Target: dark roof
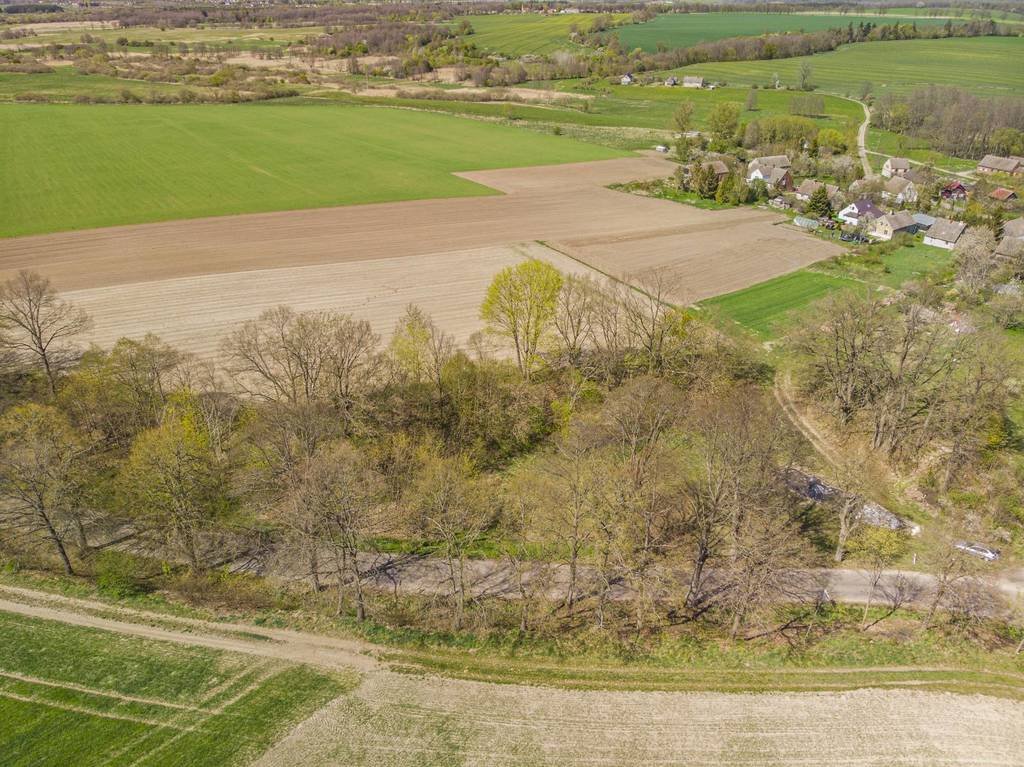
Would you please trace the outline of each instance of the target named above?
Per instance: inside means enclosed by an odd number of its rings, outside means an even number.
[[[867,215],[875,218],[879,218],[885,214],[868,198],[861,198],[852,204],[856,212],[858,217]]]

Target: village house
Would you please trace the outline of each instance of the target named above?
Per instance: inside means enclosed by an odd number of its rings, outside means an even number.
[[[872,224],[871,236],[877,240],[889,241],[896,235],[901,233],[914,234],[917,230],[917,225],[912,216],[907,211],[901,211],[883,216],[874,220]]]
[[[906,158],[890,157],[884,162],[881,172],[882,176],[888,178],[905,176],[910,171],[911,167],[910,161]]]
[[[701,163],[701,166],[706,168],[709,167],[713,170],[719,183],[730,173],[729,167],[722,160],[711,160]],[[697,164],[683,166],[684,173],[688,178],[692,173]]]
[[[954,181],[945,185],[940,191],[940,196],[943,200],[952,201],[962,201],[966,200],[969,194],[969,190],[961,181]]]
[[[997,173],[1003,173],[1011,175],[1024,173],[1024,158],[1013,156],[1005,157],[994,155],[987,155],[978,163],[977,172],[986,174]]]
[[[883,187],[882,196],[885,199],[894,201],[897,205],[912,204],[918,200],[918,192],[917,187],[913,182],[906,178],[899,176],[894,176],[887,181]]]
[[[846,223],[857,227],[862,221],[866,222],[873,219],[881,218],[884,214],[869,198],[861,198],[842,209],[837,215],[840,220]]]
[[[790,172],[791,161],[785,154],[755,158],[748,164],[746,179],[748,184],[761,179],[772,189],[779,191],[792,191],[793,187],[792,176]]]
[[[684,88],[693,88],[700,89],[705,87],[705,81],[703,77],[695,76],[684,76],[682,83]]]
[[[838,186],[828,184],[824,184],[814,179],[805,179],[795,190],[796,199],[806,202],[810,200],[811,196],[817,192],[823,185],[826,190],[826,194],[831,201],[839,192]]]
[[[678,78],[674,76],[670,76],[664,81],[664,85],[670,87],[678,86],[679,82]]]
[[[965,223],[942,218],[937,218],[935,222],[924,235],[924,243],[949,250],[953,249],[966,228]]]
[[[1003,235],[995,251],[995,255],[1004,260],[1015,260],[1024,256],[1024,216],[1003,223]]]
[[[631,85],[634,81],[634,76],[630,73],[628,73],[623,75],[620,79],[620,84],[624,86]]]
[[[927,214],[919,212],[916,212],[911,215],[917,225],[918,231],[924,231],[929,229],[935,222],[936,218]]]
[[[989,198],[1000,202],[1008,202],[1018,199],[1017,193],[1013,190],[1001,187],[999,187],[990,192]]]

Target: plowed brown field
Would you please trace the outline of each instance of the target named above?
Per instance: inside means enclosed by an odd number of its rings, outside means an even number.
[[[748,208],[709,212],[676,203],[621,193],[604,188],[614,182],[669,176],[675,166],[656,156],[568,165],[466,173],[462,176],[505,192],[502,196],[405,202],[191,220],[0,240],[0,280],[23,268],[38,270],[89,310],[98,322],[93,340],[106,344],[118,336],[152,331],[195,351],[208,352],[232,324],[256,315],[266,306],[284,303],[304,308],[336,307],[370,319],[386,333],[406,302],[418,302],[445,322],[448,330],[463,338],[477,328],[476,312],[488,281],[498,269],[534,253],[511,246],[548,240],[555,248],[616,277],[635,276],[651,268],[666,267],[678,278],[677,300],[687,302],[750,285],[838,253],[838,248],[778,223],[784,219],[773,213]],[[544,250],[545,256],[562,268],[571,268],[571,262]]]

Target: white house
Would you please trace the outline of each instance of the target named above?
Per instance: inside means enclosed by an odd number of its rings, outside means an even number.
[[[911,170],[911,164],[907,158],[890,157],[883,164],[881,172],[884,177],[889,178],[896,176],[903,176]]]
[[[937,218],[934,224],[929,228],[924,237],[924,243],[949,250],[953,249],[966,228],[965,223],[942,218]]]
[[[775,155],[755,158],[748,164],[746,178],[748,184],[758,180],[764,181],[767,185],[776,189],[789,191],[793,189],[792,177],[790,173],[791,162],[787,155]]]
[[[620,79],[620,84],[624,86],[632,84],[634,81],[634,76],[630,73],[628,73],[623,75]]]
[[[882,191],[882,196],[884,199],[891,200],[900,205],[913,203],[918,200],[918,192],[917,187],[914,182],[901,176],[892,176],[885,184]]]
[[[683,81],[683,87],[688,88],[695,88],[699,89],[704,88],[705,82],[703,77],[695,76],[684,76]]]
[[[841,210],[837,215],[840,220],[850,225],[857,226],[863,220],[876,219],[881,218],[884,214],[869,198],[862,198],[850,204]]]

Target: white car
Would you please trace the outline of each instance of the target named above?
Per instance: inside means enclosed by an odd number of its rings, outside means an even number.
[[[657,145],[655,148],[656,151],[660,153],[668,153],[669,151],[669,147],[665,145]]]
[[[977,543],[957,542],[955,548],[965,553],[991,562],[999,559],[1000,555],[999,551]]]

